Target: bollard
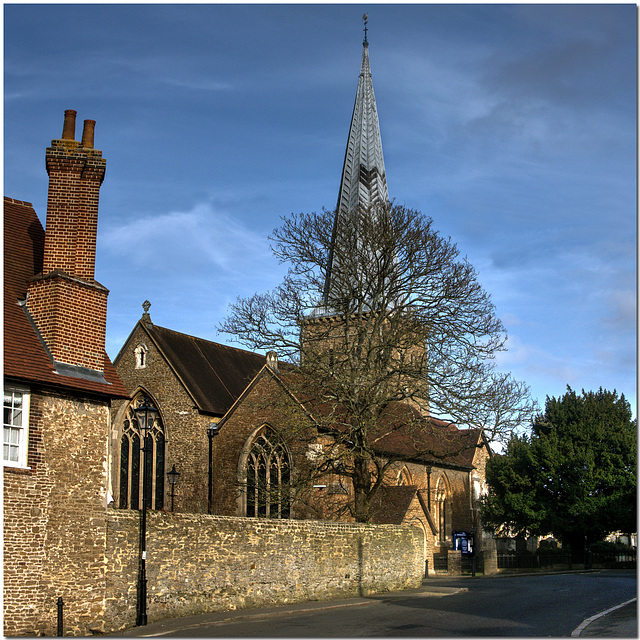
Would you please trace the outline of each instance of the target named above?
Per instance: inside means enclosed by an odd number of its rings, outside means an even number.
[[[424,577],[427,578],[429,577],[429,561],[427,558],[425,561],[425,570]]]
[[[64,603],[62,597],[58,597],[57,602],[57,636],[60,637],[64,636],[63,625],[63,611]]]

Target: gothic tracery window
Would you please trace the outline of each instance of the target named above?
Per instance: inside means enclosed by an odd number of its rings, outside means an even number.
[[[251,517],[257,517],[283,519],[290,517],[290,473],[291,467],[288,452],[274,430],[265,426],[258,433],[253,442],[249,451],[246,463],[246,516]]]
[[[130,405],[127,410],[120,443],[120,465],[119,504],[120,508],[141,509],[146,483],[147,508],[159,510],[164,506],[165,435],[161,417],[157,411],[149,415],[149,423],[145,438],[143,426],[138,423],[134,410],[141,402],[144,396],[140,393]],[[148,452],[146,458],[143,449],[144,445]]]

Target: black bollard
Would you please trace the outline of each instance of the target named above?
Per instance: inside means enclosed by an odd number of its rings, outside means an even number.
[[[57,602],[57,636],[60,637],[64,636],[63,625],[63,609],[64,605],[62,597],[58,597]]]

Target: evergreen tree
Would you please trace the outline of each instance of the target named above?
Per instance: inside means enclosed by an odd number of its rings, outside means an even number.
[[[545,412],[534,421],[530,436],[512,437],[503,455],[496,456],[487,464],[487,480],[489,492],[484,502],[483,513],[484,521],[496,529],[502,528],[513,534],[552,534],[576,549],[580,549],[585,538],[590,542],[603,539],[609,532],[618,531],[629,533],[636,532],[636,487],[637,441],[636,424],[624,395],[602,389],[576,394],[569,386],[565,395],[558,399],[546,397]]]

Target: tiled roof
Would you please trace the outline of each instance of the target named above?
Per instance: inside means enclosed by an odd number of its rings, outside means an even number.
[[[376,444],[377,450],[392,455],[413,456],[426,463],[453,465],[472,468],[475,453],[481,441],[482,431],[476,428],[460,429],[454,424],[433,418],[422,417],[413,407],[405,403],[397,402],[390,404],[382,417],[383,428],[385,433]]]
[[[468,469],[474,467],[474,457],[479,445],[482,445],[482,430],[477,428],[462,429],[450,422],[424,416],[408,403],[395,401],[389,404],[379,416],[379,429],[377,433],[369,432],[370,441],[377,452],[382,455],[394,456],[442,466],[462,467]],[[309,379],[298,373],[286,373],[280,375],[280,379],[316,420],[318,424],[326,428],[342,431],[350,421],[345,407],[323,399],[323,392]]]
[[[413,486],[387,486],[383,485],[378,489],[373,498],[370,508],[370,520],[372,524],[402,524],[404,518],[411,504],[417,493],[417,487]]]
[[[4,377],[31,383],[39,383],[78,391],[95,393],[112,397],[129,397],[126,390],[105,352],[104,373],[105,382],[101,382],[63,375],[55,372],[53,363],[19,301],[25,301],[29,279],[41,272],[44,244],[44,230],[31,204],[5,197],[4,204]]]
[[[192,397],[201,411],[218,415],[225,414],[265,363],[265,356],[181,333],[146,322],[140,322]]]

